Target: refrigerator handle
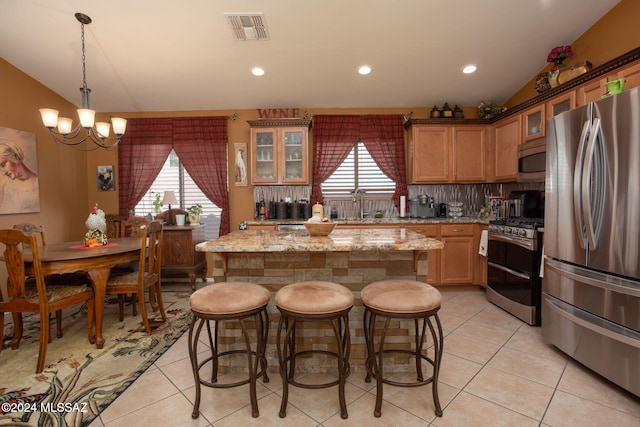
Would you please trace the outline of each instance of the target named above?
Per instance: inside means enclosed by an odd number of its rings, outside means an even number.
[[[573,191],[574,223],[578,228],[578,233],[580,236],[579,242],[582,249],[586,249],[587,248],[585,240],[585,226],[583,212],[583,206],[581,201],[582,197],[582,185],[583,169],[585,157],[585,148],[589,135],[590,123],[588,120],[584,122],[580,138],[576,156],[573,184]]]
[[[592,174],[595,156],[596,145],[601,126],[601,122],[600,118],[594,118],[590,133],[586,150],[585,165],[581,180],[582,194],[581,199],[583,216],[585,219],[585,228],[590,251],[596,249],[596,244],[594,220],[591,207],[593,202],[591,199],[591,185],[596,185],[596,183],[591,183],[590,181]]]

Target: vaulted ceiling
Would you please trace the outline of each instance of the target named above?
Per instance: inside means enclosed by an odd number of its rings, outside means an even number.
[[[473,106],[486,99],[502,104],[545,66],[547,53],[556,45],[570,44],[606,13],[620,0],[296,0],[118,0],[98,1],[76,0],[0,0],[0,56],[10,63],[78,106],[82,81],[80,24],[73,15],[82,11],[94,21],[85,27],[87,85],[92,89],[91,107],[99,111],[141,111],[273,108],[332,108],[405,107],[450,104]],[[238,40],[225,13],[260,13],[266,29],[267,40]],[[460,71],[465,64],[476,64],[479,70],[467,76]],[[358,75],[357,68],[366,63],[374,70],[367,76]],[[253,66],[262,66],[267,74],[255,78],[250,72]],[[251,37],[251,30],[240,30]]]

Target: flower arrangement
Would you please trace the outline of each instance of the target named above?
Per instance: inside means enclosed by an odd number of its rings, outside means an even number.
[[[571,45],[566,46],[558,46],[552,49],[549,53],[547,57],[547,62],[552,63],[559,68],[566,66],[562,63],[566,58],[574,56]]]
[[[154,207],[155,214],[158,215],[161,213],[163,204],[162,205],[161,197],[160,193],[156,193],[155,197],[152,203],[153,203]]]
[[[505,107],[494,106],[492,102],[490,103],[486,103],[483,101],[481,101],[477,109],[478,118],[483,119],[489,119],[496,115],[502,113],[508,109]]]
[[[188,212],[192,214],[202,214],[203,211],[202,208],[201,204],[197,204],[193,205],[188,208],[187,209]]]

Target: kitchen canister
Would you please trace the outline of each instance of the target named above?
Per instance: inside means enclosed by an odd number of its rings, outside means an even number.
[[[290,204],[290,218],[293,219],[298,219],[302,217],[301,207],[300,203],[295,202]]]
[[[276,207],[276,218],[279,219],[288,219],[288,207],[286,202],[277,202],[275,203]]]
[[[324,206],[321,204],[317,203],[313,205],[312,210],[312,217],[315,217],[321,219],[324,217]]]
[[[458,218],[463,216],[463,203],[461,202],[449,202],[448,205],[448,216],[451,218]]]
[[[311,218],[312,214],[312,205],[309,203],[303,203],[302,205],[303,217],[304,219],[308,219]]]

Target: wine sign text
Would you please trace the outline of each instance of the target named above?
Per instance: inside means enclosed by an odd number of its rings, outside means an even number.
[[[273,109],[257,109],[260,119],[272,119],[295,118],[299,118],[299,108],[281,108],[277,109],[275,108]]]

